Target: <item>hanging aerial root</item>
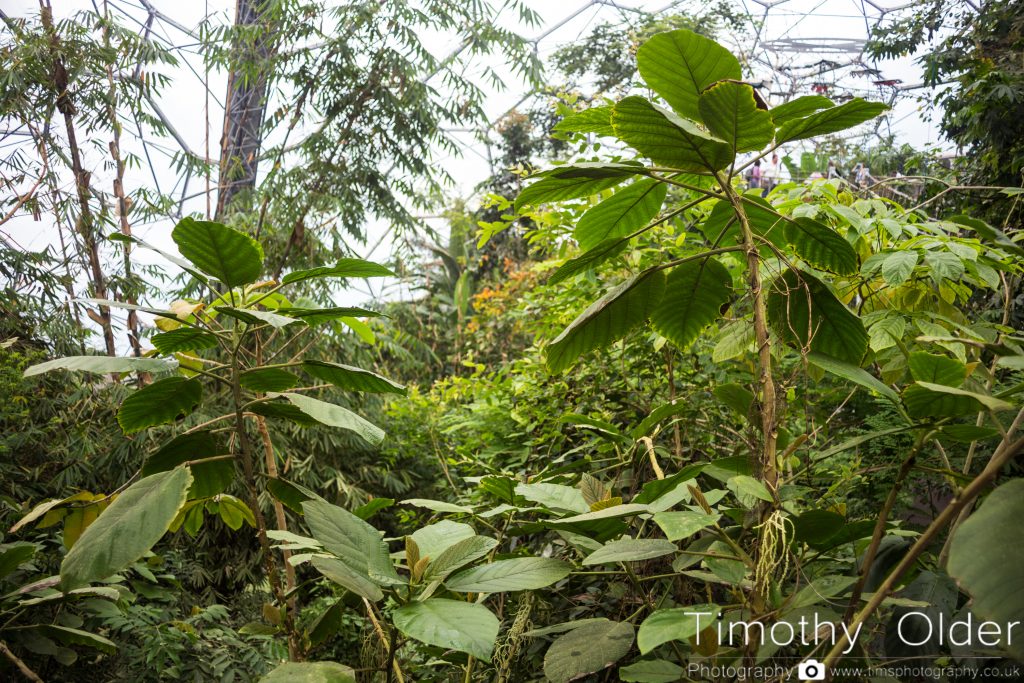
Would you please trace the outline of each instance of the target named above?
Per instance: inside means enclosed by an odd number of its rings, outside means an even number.
[[[532,627],[530,617],[533,607],[533,593],[525,593],[519,603],[515,618],[511,626],[502,639],[497,643],[492,660],[497,674],[497,681],[502,682],[508,680],[513,665],[518,657],[524,640],[523,634]]]
[[[767,595],[773,578],[777,575],[785,576],[789,566],[789,544],[795,532],[795,528],[792,521],[781,511],[775,508],[761,524],[756,527],[760,533],[759,551],[755,569],[755,588],[762,595]]]

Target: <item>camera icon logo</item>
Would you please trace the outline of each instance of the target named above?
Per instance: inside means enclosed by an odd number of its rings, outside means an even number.
[[[821,681],[825,680],[825,668],[822,663],[815,659],[808,659],[798,665],[797,670],[798,678],[802,681]]]

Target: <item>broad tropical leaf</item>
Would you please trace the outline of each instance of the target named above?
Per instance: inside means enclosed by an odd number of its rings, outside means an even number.
[[[605,619],[601,619],[584,623],[558,638],[549,648],[544,659],[544,672],[551,683],[567,683],[604,669],[612,665],[628,653],[634,641],[634,627],[627,622],[615,622]]]
[[[675,544],[668,540],[662,539],[646,539],[624,538],[606,544],[583,559],[582,564],[586,565],[647,560],[672,554],[678,550]]]
[[[1024,572],[1019,571],[1024,564],[1024,533],[1020,524],[1024,516],[1024,479],[1014,479],[996,488],[984,501],[979,508],[956,529],[951,542],[948,563],[948,572],[972,598],[971,607],[973,613],[982,619],[1002,624],[1018,621],[1024,612]],[[1011,641],[1001,629],[1001,645],[1019,660],[1024,660],[1024,639],[1017,637]]]
[[[172,237],[182,255],[203,272],[212,276],[229,287],[235,287],[256,281],[261,274],[263,263],[263,251],[258,242],[243,233],[218,223],[207,221],[199,221],[186,217],[181,220],[172,231]]]
[[[187,468],[178,468],[144,477],[124,490],[83,533],[65,557],[61,565],[61,587],[66,591],[106,578],[123,569],[140,558],[160,540],[184,504],[192,478]]]
[[[903,390],[903,401],[909,415],[914,418],[939,417],[952,417],[977,413],[985,410],[998,411],[1013,409],[1013,405],[995,397],[940,384],[918,381]]]
[[[345,429],[355,433],[371,445],[375,446],[380,444],[385,436],[385,432],[360,416],[338,405],[321,401],[298,393],[279,393],[269,392],[268,398],[284,398],[305,415],[321,424],[333,427]]]
[[[310,279],[331,278],[363,278],[395,276],[395,273],[385,266],[358,258],[343,258],[333,266],[320,267],[306,270],[294,271],[282,277],[282,284],[290,284]]]
[[[163,354],[170,354],[176,352],[191,352],[215,347],[217,343],[217,335],[192,327],[184,327],[170,331],[156,334],[149,338],[154,347]]]
[[[685,670],[680,666],[669,661],[661,659],[641,660],[629,665],[620,668],[618,673],[620,681],[628,683],[674,683],[684,679]]]
[[[140,472],[143,477],[170,470],[184,463],[224,455],[230,452],[227,448],[219,444],[213,433],[204,430],[179,435],[161,447],[146,459]],[[189,465],[193,479],[188,498],[206,498],[224,492],[234,478],[234,462],[230,459],[225,459]]]
[[[559,167],[545,172],[539,175],[540,179],[521,191],[515,201],[516,211],[526,206],[591,196],[619,184],[643,171],[643,167],[639,165],[618,163],[614,164],[583,163],[574,165]]]
[[[659,212],[667,193],[667,185],[654,179],[641,179],[621,189],[581,215],[573,234],[583,250],[588,250],[609,239],[623,237],[643,226]]]
[[[785,223],[785,237],[793,246],[798,255],[813,266],[820,269],[843,275],[855,274],[858,270],[857,254],[848,241],[826,225],[807,217],[798,217]]]
[[[637,50],[637,64],[642,79],[680,115],[697,121],[701,121],[698,100],[701,93],[717,81],[742,78],[741,66],[735,56],[716,42],[689,30],[681,29],[655,34]]]
[[[941,355],[920,351],[910,353],[908,364],[911,375],[916,382],[927,382],[954,387],[962,385],[967,375],[967,367],[958,360]]]
[[[579,356],[595,349],[607,346],[626,335],[629,331],[644,321],[660,300],[665,286],[665,275],[660,271],[649,271],[635,276],[609,291],[580,314],[546,349],[547,363],[552,372],[559,372],[571,366]]]
[[[640,96],[630,96],[616,103],[613,114],[613,124],[616,136],[656,164],[686,171],[709,173],[723,169],[733,161],[734,156],[730,145],[701,130],[696,124],[657,106]]]
[[[274,312],[264,311],[253,309],[243,309],[227,306],[217,306],[213,308],[218,312],[251,325],[257,325],[268,324],[275,328],[280,329],[296,324],[301,324],[303,321],[294,317],[291,317]]]
[[[539,504],[550,510],[557,512],[566,512],[585,513],[590,509],[580,490],[576,488],[559,484],[541,482],[532,484],[517,484],[514,493],[528,500]]]
[[[610,105],[593,107],[570,114],[562,119],[554,128],[555,133],[592,133],[602,136],[613,136],[614,132],[611,123],[612,107]]]
[[[302,368],[311,375],[345,390],[378,393],[391,393],[406,396],[406,387],[370,371],[355,367],[346,365],[314,360],[307,360],[302,362]]]
[[[344,509],[320,500],[309,500],[302,503],[305,518],[313,537],[342,562],[357,573],[380,585],[402,584],[390,559],[388,547],[377,530],[366,522]]]
[[[662,530],[669,541],[677,541],[691,536],[714,524],[717,520],[717,515],[709,515],[705,513],[688,510],[682,511],[671,511],[659,512],[654,515],[653,520]]]
[[[868,102],[857,97],[841,105],[827,108],[802,118],[788,120],[779,127],[776,136],[776,144],[805,139],[852,128],[879,115],[890,108],[886,104],[875,102]]]
[[[791,120],[805,117],[820,110],[833,107],[835,103],[828,98],[820,95],[810,95],[799,97],[772,108],[769,111],[775,126],[779,127]]]
[[[869,390],[873,391],[898,404],[899,397],[896,391],[876,378],[858,365],[852,364],[825,354],[811,351],[808,355],[808,360],[815,365],[826,371],[853,382]]]
[[[289,317],[299,319],[308,325],[315,325],[336,320],[343,320],[355,318],[372,318],[381,317],[382,313],[357,307],[304,308],[298,307],[281,307],[278,312]]]
[[[572,566],[565,562],[554,558],[525,557],[498,561],[466,570],[448,578],[444,583],[450,590],[461,592],[480,592],[491,593],[511,591],[532,590],[546,587],[566,577],[572,570]]]
[[[681,349],[687,349],[706,327],[716,321],[722,314],[722,308],[729,302],[732,295],[732,278],[727,269],[713,257],[681,264],[669,271],[664,292],[660,302],[651,314],[651,321],[655,329]]]
[[[482,661],[489,662],[496,642],[499,629],[499,622],[496,616],[482,604],[447,599],[433,598],[420,602],[412,602],[393,611],[392,618],[396,627],[407,636],[430,645],[454,649],[471,655]]]
[[[759,108],[754,98],[753,86],[733,81],[722,81],[711,86],[700,95],[698,105],[702,120],[712,134],[728,143],[735,153],[761,150],[772,141],[775,131],[771,116],[767,110]]]
[[[355,674],[351,668],[334,662],[319,661],[317,662],[287,662],[280,665],[259,679],[259,683],[356,683]]]
[[[384,595],[380,587],[370,579],[367,573],[361,572],[339,559],[321,556],[314,556],[311,561],[312,565],[325,577],[352,592],[373,602],[383,599]]]
[[[467,539],[472,538],[476,535],[472,527],[463,523],[453,522],[449,520],[444,520],[421,528],[411,535],[420,551],[420,557],[438,558],[449,548]]]
[[[454,571],[469,563],[485,556],[499,544],[496,539],[483,536],[473,536],[462,540],[448,547],[435,558],[431,558],[424,575],[424,581],[443,580]]]
[[[588,251],[579,256],[564,262],[551,276],[548,280],[548,284],[552,285],[584,272],[592,269],[623,252],[628,245],[629,240],[625,238],[606,239]]]
[[[31,366],[24,371],[23,376],[29,377],[57,370],[81,371],[104,374],[127,372],[151,372],[155,373],[173,370],[176,366],[175,362],[163,359],[151,358],[95,356],[70,356],[51,360]]]
[[[183,377],[169,377],[150,384],[129,395],[123,402],[117,414],[117,420],[125,434],[131,434],[156,425],[172,422],[191,414],[201,401],[202,395],[202,383],[195,379],[187,379]]]
[[[239,379],[240,384],[247,389],[258,392],[284,391],[297,385],[299,381],[298,376],[281,368],[254,368],[241,373]]]
[[[642,622],[637,635],[637,643],[641,653],[645,654],[664,643],[675,640],[684,641],[695,636],[705,628],[714,624],[719,611],[718,606],[711,604],[703,604],[685,607],[656,610]]]
[[[867,348],[867,333],[860,319],[835,297],[825,284],[806,272],[800,272],[790,269],[774,281],[768,300],[768,312],[770,321],[778,336],[797,349],[805,348],[831,356],[858,367]]]

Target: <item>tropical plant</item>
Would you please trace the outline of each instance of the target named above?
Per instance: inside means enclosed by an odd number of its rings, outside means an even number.
[[[302,339],[308,330],[342,321],[358,327],[357,317],[377,316],[373,311],[349,307],[315,308],[288,300],[279,290],[311,279],[390,276],[388,268],[358,259],[344,259],[332,266],[288,273],[279,281],[257,281],[263,270],[263,251],[255,239],[220,224],[185,218],[174,228],[173,239],[187,261],[168,255],[209,292],[209,301],[179,301],[168,311],[112,301],[103,305],[141,310],[158,317],[161,331],[150,338],[157,351],[149,357],[72,356],[54,359],[26,369],[26,377],[59,370],[82,371],[117,377],[137,372],[137,389],[126,397],[117,411],[117,423],[127,436],[183,420],[197,409],[205,394],[225,394],[229,411],[164,439],[132,477],[111,494],[79,494],[38,504],[18,525],[64,517],[67,553],[61,565],[60,586],[66,592],[113,575],[148,552],[169,530],[198,530],[207,514],[217,514],[229,528],[254,527],[260,542],[272,593],[290,628],[295,607],[293,566],[286,563],[282,571],[268,551],[267,523],[259,499],[265,492],[274,497],[274,525],[287,529],[283,500],[293,506],[302,489],[278,476],[277,455],[266,422],[281,419],[305,426],[326,425],[350,431],[372,446],[381,443],[385,432],[348,409],[307,395],[333,386],[347,391],[404,393],[404,388],[374,373],[353,366],[305,358]],[[226,493],[239,466],[246,502]],[[289,627],[291,656],[300,656],[297,636]],[[297,371],[321,382],[298,388],[302,379]],[[72,520],[77,534],[69,537]]]
[[[751,461],[726,459],[734,468],[711,500],[704,488],[690,484],[688,511],[653,514],[669,541],[624,537],[594,552],[613,561],[638,560],[676,552],[671,543],[711,528],[686,549],[672,568],[707,584],[700,592],[710,597],[719,583],[729,586],[726,606],[708,606],[708,614],[786,621],[802,609],[850,590],[844,622],[858,629],[874,614],[940,531],[967,508],[1023,445],[1013,432],[994,428],[1017,388],[997,389],[1008,378],[999,365],[1015,366],[1022,349],[1011,328],[964,314],[976,290],[1006,289],[1005,273],[1019,273],[1021,248],[989,224],[962,217],[940,222],[880,200],[856,200],[828,183],[779,187],[766,199],[743,190],[742,170],[783,144],[847,129],[881,114],[886,106],[855,99],[838,106],[821,96],[807,96],[769,109],[742,78],[740,63],[721,46],[690,31],[680,30],[654,35],[636,53],[642,79],[671,110],[636,95],[574,114],[559,124],[560,129],[612,138],[639,153],[612,161],[572,163],[545,171],[517,197],[517,207],[584,197],[619,188],[581,216],[572,233],[583,253],[563,263],[548,282],[566,282],[612,263],[630,265],[631,276],[607,290],[546,346],[547,364],[555,374],[567,370],[584,354],[611,346],[649,319],[655,335],[685,351],[712,325],[719,326],[714,360],[743,359],[753,347],[753,382],[722,387],[715,395],[749,420]],[[851,447],[847,445],[799,457],[820,428],[806,406],[793,405],[805,381],[820,378],[826,372],[891,404],[903,424],[857,442],[897,431],[915,435],[875,524],[849,524],[842,514],[799,504],[804,466]],[[925,448],[940,451],[940,467],[958,493],[897,562],[875,564],[893,536],[887,536],[894,499]],[[802,573],[817,559],[806,551],[832,548],[870,535],[855,578],[828,578],[834,588],[809,600],[790,584],[791,559]],[[638,633],[644,655],[666,642],[689,639],[698,653],[712,654],[691,639],[701,628],[683,609],[658,609],[652,603]],[[620,518],[652,513],[649,497],[594,510],[591,515]],[[961,473],[954,470],[940,443],[947,437],[972,443]],[[691,480],[711,462],[689,465],[671,478],[658,473],[657,486]],[[972,472],[974,453],[992,437],[1000,437],[981,473]],[[849,650],[843,637],[824,656],[827,665]],[[754,657],[755,643],[732,643],[734,656]],[[727,491],[734,495],[731,512],[713,506]],[[683,571],[703,557],[709,574]],[[873,593],[865,606],[859,605],[867,583]],[[674,671],[686,661],[656,665]],[[656,248],[633,246],[648,239]],[[661,209],[671,189],[671,208]],[[921,336],[907,338],[910,324]],[[722,514],[734,523],[719,527]],[[603,541],[627,531],[621,527]]]

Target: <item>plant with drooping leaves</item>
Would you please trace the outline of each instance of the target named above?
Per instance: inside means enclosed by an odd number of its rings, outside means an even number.
[[[178,422],[195,412],[205,397],[220,391],[227,396],[228,412],[182,430],[149,454],[134,477],[112,494],[78,495],[39,504],[21,523],[64,519],[68,552],[61,565],[61,588],[67,592],[117,573],[144,555],[170,530],[182,528],[195,534],[207,514],[216,514],[234,531],[246,524],[255,528],[263,550],[268,576],[293,657],[301,656],[300,638],[293,628],[295,569],[286,561],[282,569],[268,550],[267,528],[287,529],[285,506],[295,508],[307,496],[301,487],[280,478],[268,421],[284,420],[304,426],[322,425],[349,430],[373,447],[385,439],[383,430],[346,408],[308,395],[335,387],[346,391],[405,394],[402,386],[368,370],[339,363],[305,358],[305,332],[342,323],[358,328],[361,318],[377,316],[373,311],[355,307],[320,308],[289,300],[283,292],[305,281],[326,278],[367,278],[393,275],[386,267],[359,259],[343,259],[335,265],[288,273],[278,281],[260,281],[265,259],[260,244],[242,232],[217,223],[184,218],[171,233],[182,258],[161,252],[166,258],[183,268],[209,296],[206,300],[178,301],[166,310],[110,301],[102,305],[146,312],[156,317],[159,331],[150,338],[155,351],[145,357],[74,356],[54,359],[26,369],[26,377],[60,369],[106,375],[138,374],[138,389],[127,396],[117,411],[117,421],[126,436]],[[274,499],[274,522],[269,524],[258,501],[265,491]],[[246,501],[226,493],[239,471]],[[156,249],[141,240],[114,235],[148,249]],[[74,521],[75,538],[69,536],[68,525]]]
[[[741,64],[722,46],[682,29],[655,35],[636,53],[640,75],[659,101],[633,96],[571,114],[556,127],[560,131],[614,139],[638,155],[577,162],[543,171],[517,198],[518,207],[601,196],[576,222],[572,234],[582,253],[561,264],[547,283],[564,285],[600,269],[631,273],[578,315],[544,350],[550,371],[563,373],[585,354],[610,347],[649,320],[657,344],[670,343],[683,352],[716,325],[715,361],[739,359],[753,366],[754,382],[716,387],[715,396],[750,422],[752,469],[736,460],[724,480],[743,511],[726,530],[712,525],[720,509],[694,483],[688,512],[657,512],[653,518],[672,541],[711,527],[693,547],[699,557],[709,552],[707,582],[729,584],[743,614],[759,618],[785,615],[795,596],[786,596],[793,540],[824,549],[869,536],[858,576],[831,586],[828,598],[850,592],[845,621],[856,627],[872,615],[925,547],[917,543],[903,564],[880,564],[875,573],[892,571],[864,609],[859,604],[889,525],[892,505],[922,449],[946,438],[971,442],[971,452],[1000,431],[992,429],[1018,389],[999,390],[999,356],[1021,357],[1020,341],[1008,327],[962,313],[977,290],[1009,290],[1003,273],[1020,273],[1021,246],[986,223],[958,215],[944,222],[879,199],[859,199],[839,183],[784,184],[769,194],[745,187],[744,170],[787,144],[852,128],[881,114],[887,106],[856,99],[837,105],[822,96],[806,96],[769,109],[754,87],[742,81]],[[887,401],[903,425],[893,429],[916,437],[877,523],[842,532],[844,516],[798,505],[798,478],[806,473],[796,453],[818,431],[790,402],[806,379],[821,378],[825,372]],[[641,653],[693,636],[683,611],[658,611],[643,622],[638,635]],[[1010,431],[992,452],[992,461],[928,532],[934,534],[976,496],[981,482],[991,481],[1016,447]],[[683,483],[661,473],[652,443],[608,424],[578,420],[648,452],[659,479]],[[602,510],[609,516],[644,518],[645,510],[620,501]],[[652,425],[682,411],[670,404],[651,413]],[[672,566],[681,572],[698,560],[684,554]],[[706,465],[697,463],[680,471],[693,480]],[[843,649],[837,645],[826,657],[831,664]],[[961,475],[947,473],[950,484],[959,488]],[[956,424],[965,416],[977,417],[975,425]]]

